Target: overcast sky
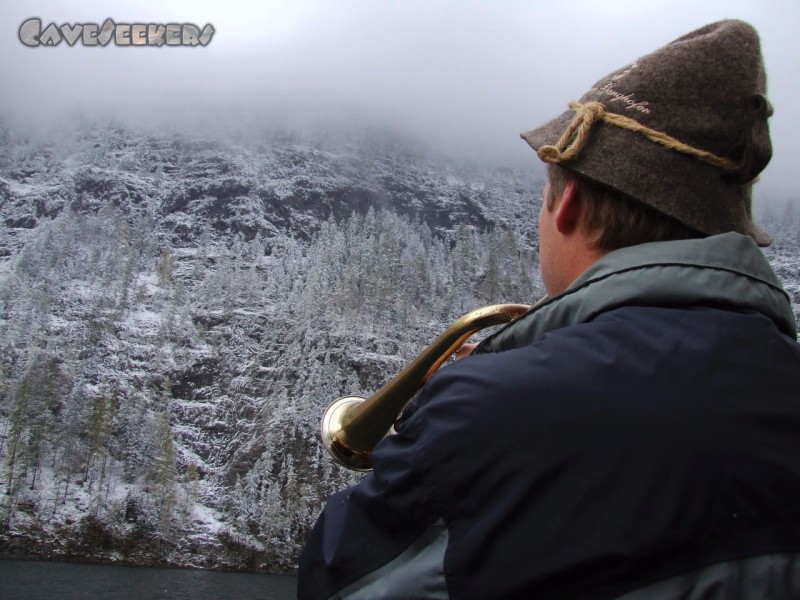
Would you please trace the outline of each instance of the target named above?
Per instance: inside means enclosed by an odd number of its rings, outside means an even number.
[[[165,118],[200,127],[259,112],[273,119],[312,120],[368,120],[418,137],[436,149],[498,164],[538,160],[518,135],[563,112],[568,101],[577,99],[600,77],[702,25],[723,18],[742,18],[759,28],[769,79],[769,96],[777,111],[770,122],[776,155],[761,180],[759,196],[798,197],[792,173],[800,157],[800,117],[794,112],[800,98],[800,0],[669,1],[665,0],[544,1],[410,0],[266,0],[123,1],[69,0],[59,2],[0,0],[0,110],[15,117],[45,123],[83,112],[154,124]],[[98,23],[110,16],[115,22],[212,24],[216,32],[208,46],[141,48],[67,46],[29,48],[19,41],[19,26],[29,17],[39,17],[44,24]]]

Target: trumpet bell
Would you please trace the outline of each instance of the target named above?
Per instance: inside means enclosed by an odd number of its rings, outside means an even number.
[[[363,472],[371,470],[370,453],[355,449],[348,445],[348,440],[343,422],[349,410],[353,409],[366,401],[366,397],[356,396],[346,396],[338,399],[331,403],[324,412],[321,424],[321,437],[323,445],[332,457],[343,466],[349,469]]]

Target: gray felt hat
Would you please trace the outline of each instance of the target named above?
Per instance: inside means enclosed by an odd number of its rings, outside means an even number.
[[[772,242],[769,235],[753,223],[751,213],[751,189],[753,181],[768,163],[772,154],[767,121],[773,110],[765,95],[766,79],[757,31],[747,23],[730,19],[703,27],[601,79],[570,110],[542,126],[521,135],[543,160],[558,164],[646,204],[709,236],[733,230],[751,236],[764,247]]]

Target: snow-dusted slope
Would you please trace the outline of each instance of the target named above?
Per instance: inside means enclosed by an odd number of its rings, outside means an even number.
[[[533,222],[541,183],[533,173],[487,172],[478,174],[425,158],[405,146],[370,139],[363,145],[265,135],[255,143],[197,140],[175,135],[144,135],[118,128],[95,126],[67,141],[32,141],[13,136],[6,170],[0,172],[0,403],[0,534],[7,553],[278,571],[292,570],[305,532],[326,496],[355,479],[324,456],[316,439],[322,407],[342,394],[374,391],[457,316],[475,305],[504,300],[530,302],[541,293],[535,269]]]

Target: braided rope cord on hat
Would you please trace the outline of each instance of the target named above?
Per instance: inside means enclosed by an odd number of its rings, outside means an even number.
[[[734,162],[710,152],[693,147],[666,134],[647,127],[635,120],[628,117],[607,111],[602,103],[594,101],[583,104],[570,101],[569,108],[577,113],[556,144],[542,146],[537,153],[541,160],[551,163],[559,163],[571,160],[577,156],[587,141],[592,127],[596,122],[601,121],[643,135],[648,139],[667,148],[693,157],[719,168],[733,170],[738,167]]]

